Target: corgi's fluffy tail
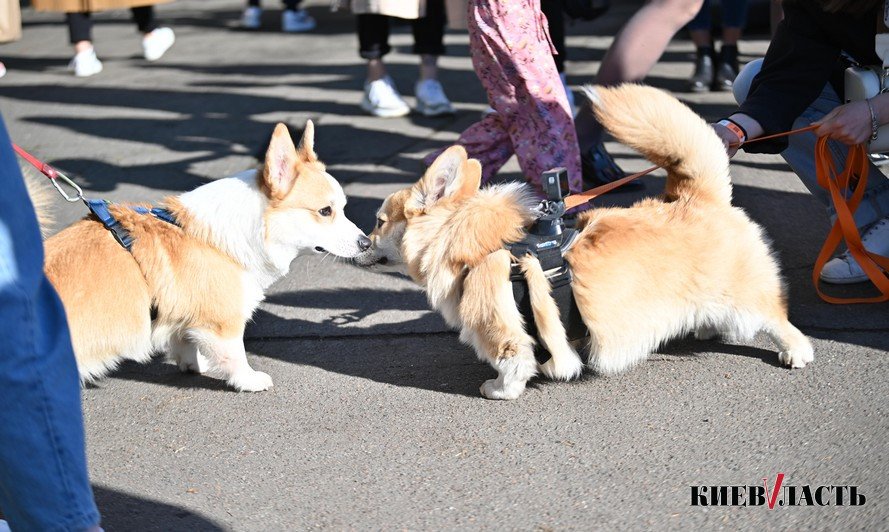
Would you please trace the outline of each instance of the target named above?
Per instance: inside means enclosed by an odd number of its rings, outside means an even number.
[[[666,169],[668,173],[665,195],[668,201],[683,200],[699,200],[729,203],[731,199],[731,186],[729,174],[729,160],[722,142],[709,125],[688,107],[664,91],[640,84],[624,84],[616,87],[586,86],[584,90],[600,123],[619,141],[637,150],[654,163]]]
[[[42,236],[46,238],[51,231],[54,220],[52,216],[51,204],[55,198],[54,191],[47,182],[47,179],[40,174],[30,166],[22,166],[22,171],[27,191],[36,212]]]
[[[527,255],[519,260],[528,285],[532,312],[540,340],[551,355],[550,360],[540,366],[540,371],[551,379],[564,380],[570,380],[580,375],[582,371],[583,364],[578,354],[570,344],[556,304],[551,294],[550,285],[537,258]]]

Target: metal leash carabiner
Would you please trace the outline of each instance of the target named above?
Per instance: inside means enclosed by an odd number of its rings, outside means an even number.
[[[12,146],[15,151],[49,179],[54,187],[62,196],[68,202],[74,203],[80,201],[86,201],[84,197],[82,189],[71,179],[66,175],[49,164],[38,159],[17,145],[13,143]],[[58,182],[60,178],[65,184],[76,192],[76,196],[73,197],[66,192]]]
[[[63,173],[54,169],[56,177],[50,179],[51,183],[67,202],[75,203],[79,201],[86,201],[84,197],[82,189],[72,180]],[[76,192],[76,197],[71,197],[62,187],[58,181],[60,179],[65,182],[65,184]]]

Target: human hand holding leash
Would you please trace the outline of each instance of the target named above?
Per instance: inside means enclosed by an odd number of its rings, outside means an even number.
[[[826,136],[832,139],[837,140],[847,145],[855,145],[863,143],[871,139],[880,123],[878,113],[873,102],[866,100],[861,100],[837,106],[821,119],[812,124],[819,127],[814,131],[818,137]]]

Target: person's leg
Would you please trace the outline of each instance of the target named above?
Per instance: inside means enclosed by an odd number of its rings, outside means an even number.
[[[506,124],[497,112],[485,114],[480,121],[475,123],[462,132],[456,143],[464,147],[470,157],[480,161],[482,168],[482,184],[489,183],[506,162],[514,155],[514,151]],[[449,146],[446,146],[427,155],[424,159],[424,164],[428,167]]]
[[[392,50],[388,43],[389,33],[389,17],[375,14],[358,14],[356,18],[359,43],[359,55],[367,61],[367,76],[364,86],[364,94],[361,104],[362,109],[375,116],[384,117],[397,117],[406,115],[410,112],[410,108],[397,91],[392,80],[388,75],[382,58]]]
[[[715,87],[721,90],[731,90],[733,82],[739,71],[738,54],[738,44],[745,26],[748,8],[748,0],[723,0],[723,22],[722,41],[714,83]]]
[[[573,93],[568,85],[565,70],[565,62],[567,59],[567,52],[565,34],[565,24],[563,6],[562,0],[541,0],[541,9],[546,19],[548,26],[551,39],[556,51],[553,57],[573,115],[575,108],[575,101]]]
[[[539,187],[541,173],[552,168],[562,166],[568,169],[570,191],[575,192],[583,191],[577,142],[569,107],[553,61],[540,59],[551,57],[553,51],[538,0],[528,0],[518,5],[491,0],[478,0],[471,3],[469,14],[470,48],[474,68],[487,92],[491,104],[502,122],[526,179]]]
[[[367,68],[367,81],[371,82],[384,78],[387,73],[382,58],[392,50],[388,43],[389,35],[389,20],[387,16],[372,14],[356,14],[357,32],[359,43],[359,56],[368,61]]]
[[[831,219],[836,216],[830,201],[829,193],[818,185],[813,154],[815,153],[816,135],[810,131],[788,137],[789,145],[781,154],[811,193],[824,204]],[[864,229],[889,215],[889,180],[885,177],[877,166],[870,163],[868,181],[864,198],[854,216],[858,227]],[[820,119],[841,103],[834,89],[828,83],[821,94],[795,122],[793,128],[805,127]],[[844,168],[848,147],[836,141],[829,141],[828,145],[838,168]]]
[[[446,21],[444,0],[428,0],[426,4],[426,12],[425,16],[412,21],[412,32],[414,41],[413,53],[421,56],[420,79],[437,79],[437,61],[439,56],[444,55],[445,49],[443,44],[444,32]]]
[[[0,509],[13,530],[87,530],[97,526],[99,519],[87,473],[79,378],[62,304],[43,273],[43,248],[32,205],[29,199],[7,134],[0,119],[0,182],[5,183],[5,193],[0,196],[0,314],[3,318],[0,322],[0,405]]]
[[[101,61],[97,57],[92,42],[92,28],[93,24],[91,14],[87,12],[71,12],[65,14],[69,32],[70,41],[74,48],[75,54],[68,67],[77,77],[87,77],[101,72],[103,68]]]
[[[171,28],[167,27],[160,27],[156,21],[154,7],[151,5],[131,8],[133,19],[136,24],[138,29],[143,35],[142,45],[143,47],[143,54],[146,60],[153,61],[159,60],[175,42],[175,35]]]
[[[696,57],[694,71],[689,81],[689,90],[693,92],[704,92],[710,89],[714,78],[714,53],[711,29],[711,6],[709,0],[705,0],[698,13],[688,24],[689,33],[692,41],[696,47]]]
[[[131,8],[131,12],[135,23],[139,32],[146,35],[158,28],[158,24],[156,20],[153,6],[149,5]]]
[[[562,0],[541,0],[541,9],[546,19],[548,26],[551,39],[556,51],[553,57],[556,64],[557,71],[561,73],[565,72],[565,61],[567,56],[564,15],[562,4]]]
[[[414,41],[413,53],[420,55],[419,79],[415,85],[415,93],[417,100],[417,111],[427,116],[439,116],[454,113],[454,109],[441,84],[438,80],[438,72],[437,65],[438,57],[444,54],[445,48],[443,43],[446,20],[445,15],[445,0],[428,0],[426,4],[426,13],[424,17],[412,21],[412,30]]]
[[[644,78],[663,53],[673,36],[697,14],[704,0],[652,0],[636,13],[622,29],[609,48],[600,66],[596,79],[596,84],[613,85],[628,81],[639,81]],[[597,122],[589,106],[583,106],[575,121],[581,152],[587,152],[601,141],[601,128]]]
[[[870,162],[865,194],[854,216],[866,249],[889,257],[889,180],[876,165]],[[826,206],[828,217],[833,221],[836,215],[829,193],[818,185],[814,157],[817,136],[811,131],[790,136],[788,147],[781,154],[811,193]],[[841,284],[866,281],[867,277],[847,251],[828,262],[821,273],[821,280]],[[805,127],[820,119],[841,103],[834,89],[828,84],[821,94],[795,122],[793,128]],[[848,147],[836,141],[829,141],[828,146],[838,170],[845,167]]]
[[[70,12],[65,14],[69,32],[69,41],[74,46],[75,54],[92,49],[92,22],[91,13],[87,12]]]

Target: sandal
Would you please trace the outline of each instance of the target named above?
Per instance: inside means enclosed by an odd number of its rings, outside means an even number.
[[[603,143],[600,142],[591,149],[581,154],[583,184],[586,189],[610,183],[627,175],[617,164],[611,156],[606,150]],[[643,181],[635,180],[622,186],[621,189],[626,190],[639,191],[645,188]]]

